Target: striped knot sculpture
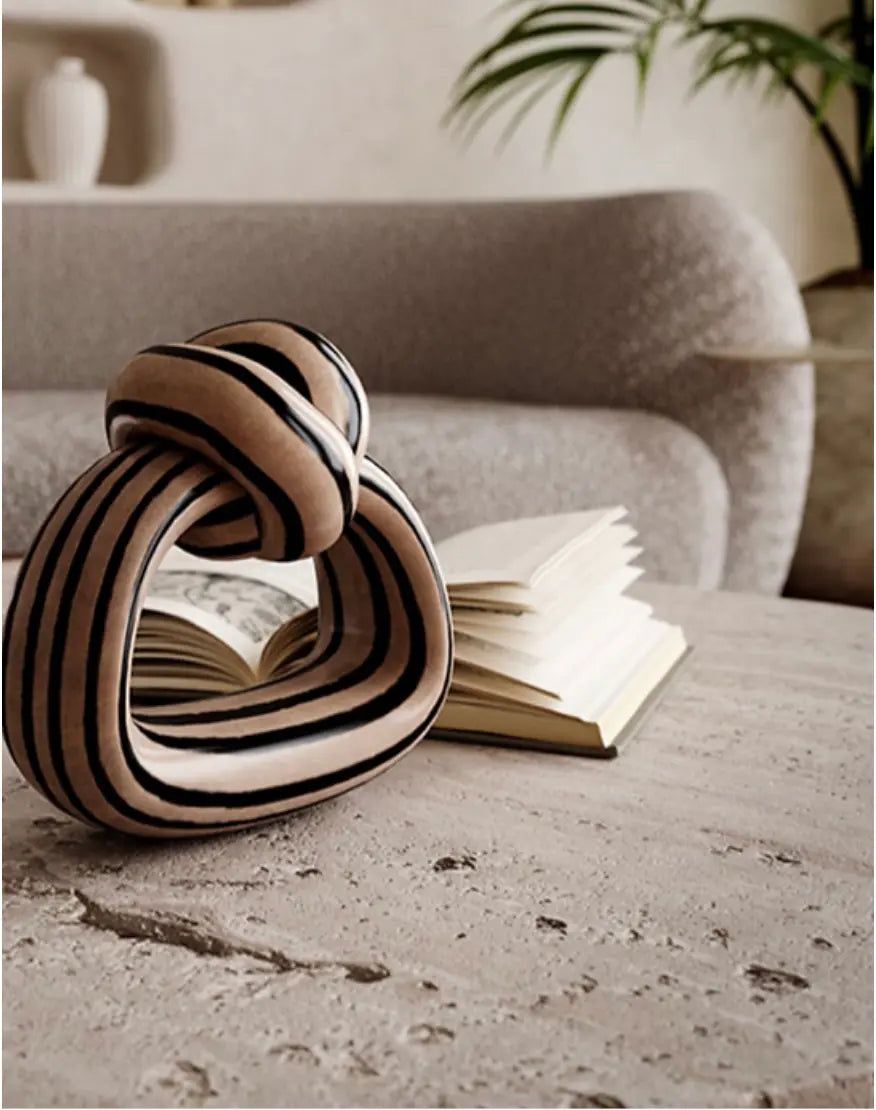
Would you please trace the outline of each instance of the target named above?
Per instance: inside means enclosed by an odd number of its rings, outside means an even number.
[[[107,391],[106,426],[111,450],[74,483],[45,520],[22,565],[5,627],[4,734],[13,758],[25,777],[60,809],[90,824],[138,835],[162,837],[209,834],[247,826],[336,795],[368,780],[409,751],[430,727],[446,696],[452,661],[452,637],[446,592],[427,531],[397,483],[365,454],[369,423],[368,398],[348,361],[330,341],[302,327],[277,321],[248,321],[221,326],[183,343],[149,347],[131,360]],[[215,559],[249,555],[286,562],[314,555],[319,587],[318,635],[312,652],[290,674],[232,694],[133,712],[129,700],[129,676],[137,622],[152,571],[172,544]]]

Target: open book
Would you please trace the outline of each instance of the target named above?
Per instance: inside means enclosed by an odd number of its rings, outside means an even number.
[[[625,509],[617,508],[487,524],[438,543],[437,554],[446,578],[452,608],[456,659],[449,697],[431,734],[451,738],[608,754],[641,715],[687,649],[682,629],[655,619],[650,606],[623,593],[641,572],[632,562],[639,553],[633,529],[624,523]],[[172,549],[154,577],[137,633],[132,676],[134,704],[158,704],[227,692],[289,671],[306,656],[316,637],[317,586],[312,563],[282,564],[254,560],[212,562]]]

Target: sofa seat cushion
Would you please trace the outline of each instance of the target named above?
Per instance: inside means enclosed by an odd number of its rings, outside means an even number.
[[[641,561],[653,578],[712,589],[721,583],[727,540],[728,490],[721,467],[704,443],[690,430],[665,417],[639,411],[550,407],[408,395],[373,395],[370,454],[397,478],[419,509],[436,540],[481,522],[620,504],[626,505],[647,552]],[[105,451],[102,391],[8,391],[4,395],[4,554],[21,554],[49,509],[72,480]]]

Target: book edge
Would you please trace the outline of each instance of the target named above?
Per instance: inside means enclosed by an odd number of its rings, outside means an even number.
[[[692,644],[688,646],[648,695],[615,739],[610,745],[598,748],[580,745],[546,742],[483,732],[432,728],[424,739],[434,739],[446,742],[474,743],[483,746],[495,746],[600,759],[614,759],[619,755],[618,747],[627,748],[632,739],[638,735],[646,721],[662,701],[670,684],[686,664],[693,650]]]

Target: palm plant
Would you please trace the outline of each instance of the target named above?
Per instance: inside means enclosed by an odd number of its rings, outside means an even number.
[[[847,12],[810,34],[778,22],[753,16],[711,18],[712,0],[599,0],[595,2],[536,2],[532,0],[511,0],[509,7],[522,9],[502,33],[474,58],[459,76],[450,114],[475,130],[499,108],[514,106],[503,136],[508,137],[533,106],[548,92],[562,85],[551,128],[549,146],[555,144],[591,74],[604,59],[621,54],[631,61],[641,98],[659,45],[673,31],[677,42],[695,42],[700,48],[694,63],[693,90],[715,81],[768,76],[767,90],[792,96],[810,118],[837,171],[855,223],[861,269],[873,269],[873,15],[867,0],[850,0]],[[848,150],[825,114],[841,89],[852,95],[856,120],[854,147]]]

